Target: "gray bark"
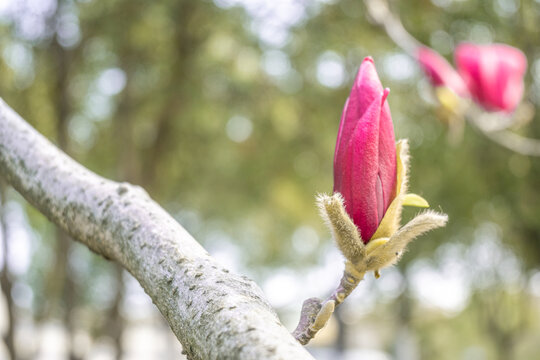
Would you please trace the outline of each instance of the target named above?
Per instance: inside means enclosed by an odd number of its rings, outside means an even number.
[[[117,183],[98,176],[71,159],[38,133],[0,99],[0,174],[35,207],[74,238],[105,257],[119,263],[137,279],[168,322],[190,359],[313,359],[282,325],[260,289],[250,279],[232,273],[214,260],[191,236],[185,229],[147,195],[142,188],[125,183]]]

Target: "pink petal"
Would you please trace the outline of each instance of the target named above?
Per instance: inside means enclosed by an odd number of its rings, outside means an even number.
[[[389,205],[395,196],[396,170],[395,136],[389,107],[385,100],[390,90],[383,90],[371,58],[366,58],[360,68],[349,98],[345,104],[339,129],[334,160],[334,191],[342,194],[345,201],[346,210],[358,228],[364,241],[368,242],[377,228]]]
[[[417,59],[424,72],[434,86],[445,86],[451,89],[457,94],[461,96],[468,96],[468,91],[464,81],[460,76],[444,58],[432,49],[425,47],[421,47],[417,53]]]
[[[358,122],[371,103],[382,93],[383,89],[377,74],[372,57],[366,57],[360,67],[345,108],[342,117],[338,134],[338,140],[336,144],[335,159],[339,158],[343,153],[348,145],[351,136]]]
[[[475,100],[482,103],[483,92],[481,87],[482,83],[480,79],[479,62],[479,53],[476,46],[469,44],[460,44],[455,51],[455,61],[459,72],[466,84],[470,93]]]
[[[344,196],[346,209],[353,221],[358,226],[362,239],[367,242],[376,230],[379,222],[376,186],[378,175],[378,142],[372,140],[377,138],[379,127],[379,118],[381,109],[380,102],[374,101],[364,115],[363,120],[359,121],[351,137],[350,143],[345,152],[342,182],[335,185],[335,191],[339,191]]]
[[[396,172],[396,162],[395,137],[393,125],[389,106],[386,100],[389,93],[389,89],[385,89],[381,99],[382,105],[379,121],[379,157],[378,161],[379,169],[379,175],[382,183],[383,201],[383,213],[385,212],[395,196]]]
[[[496,53],[497,58],[501,59],[499,65],[499,72],[497,78],[497,86],[500,90],[498,100],[501,108],[510,111],[516,108],[521,100],[524,88],[523,83],[523,79],[527,66],[527,62],[526,58],[522,52],[514,48],[504,45],[494,45],[494,49]]]
[[[338,132],[334,156],[334,184],[341,183],[342,169],[342,163],[338,157],[338,152],[342,156],[338,150],[342,141],[346,141],[345,137],[349,138],[349,136],[345,136],[343,132],[345,120],[347,113],[349,98],[348,97],[345,103],[340,122],[340,126]]]
[[[503,44],[485,45],[461,44],[456,48],[456,61],[458,69],[468,86],[474,100],[487,110],[511,112],[517,107],[523,95],[523,79],[527,66],[527,59],[520,50]]]

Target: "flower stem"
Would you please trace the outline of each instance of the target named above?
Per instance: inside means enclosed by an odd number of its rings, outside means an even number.
[[[326,324],[334,311],[335,307],[339,306],[345,299],[357,286],[364,277],[365,272],[359,272],[355,270],[351,263],[347,261],[344,272],[339,285],[329,297],[324,302],[317,298],[310,298],[304,301],[301,312],[299,323],[297,327],[292,334],[302,345],[306,345]]]

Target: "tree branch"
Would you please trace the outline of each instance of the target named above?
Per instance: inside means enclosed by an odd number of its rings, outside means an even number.
[[[414,57],[417,49],[421,46],[421,43],[405,29],[399,17],[393,14],[390,9],[388,3],[384,0],[364,0],[364,2],[368,16],[378,25],[383,27],[390,39],[405,52]]]
[[[495,114],[483,113],[475,107],[469,106],[468,110],[465,114],[465,118],[480,132],[491,140],[504,147],[514,152],[527,156],[540,156],[540,140],[523,136],[509,130],[509,127],[520,126],[531,121],[534,115],[534,109],[532,105],[526,103],[516,109],[511,118],[500,118]]]
[[[73,237],[97,253],[120,264],[137,279],[168,322],[190,359],[312,359],[308,352],[295,340],[281,323],[259,288],[250,279],[232,273],[214,260],[175,220],[147,195],[142,188],[125,183],[117,183],[98,176],[68,157],[37,132],[0,99],[0,174],[34,206]]]

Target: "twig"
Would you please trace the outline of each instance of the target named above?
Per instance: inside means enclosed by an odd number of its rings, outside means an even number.
[[[310,298],[304,301],[301,312],[299,324],[292,334],[303,345],[307,344],[326,324],[331,315],[334,311],[357,286],[364,277],[365,273],[356,271],[352,266],[346,266],[345,270],[339,285],[329,297],[323,302],[317,298]]]
[[[540,157],[540,140],[521,136],[513,132],[507,130],[489,131],[484,130],[474,119],[467,117],[467,120],[477,129],[487,137],[498,144],[510,150],[525,156],[533,156]]]
[[[410,55],[413,56],[418,48],[423,45],[405,29],[399,17],[393,14],[390,9],[388,3],[384,0],[364,0],[367,12],[373,21],[384,28],[387,34],[393,41],[397,45]]]

